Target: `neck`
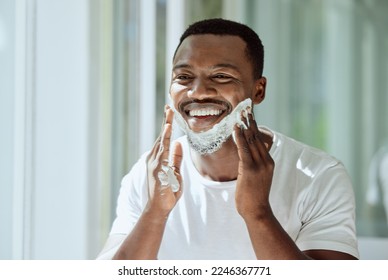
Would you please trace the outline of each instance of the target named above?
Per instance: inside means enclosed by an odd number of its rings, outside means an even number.
[[[211,180],[220,182],[231,181],[237,179],[238,165],[239,159],[237,151],[237,148],[232,139],[228,139],[219,150],[211,154],[201,155],[197,152],[191,149],[191,156],[194,164],[199,173],[204,177]]]

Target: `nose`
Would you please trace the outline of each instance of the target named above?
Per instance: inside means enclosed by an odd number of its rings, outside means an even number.
[[[199,99],[199,100],[208,98],[213,96],[217,94],[217,92],[215,88],[207,81],[203,78],[198,78],[192,83],[192,87],[188,89],[187,94],[189,98],[195,99]]]

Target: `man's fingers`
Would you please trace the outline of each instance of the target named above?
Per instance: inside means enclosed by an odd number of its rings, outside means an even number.
[[[166,123],[172,123],[172,119],[173,115],[171,117],[171,113],[168,113],[168,111],[172,111],[168,105],[165,105],[164,116],[160,134],[157,138],[149,155],[148,158],[155,158],[158,154],[160,150],[161,144],[163,138],[163,134],[165,134],[165,127]]]
[[[251,162],[252,160],[252,158],[248,144],[248,142],[247,142],[242,128],[236,125],[235,124],[234,130],[234,134],[237,147],[238,153],[239,156],[241,161],[246,162]]]
[[[165,111],[165,124],[172,124],[173,120],[174,113],[172,109],[167,105],[166,104]]]
[[[252,114],[250,112],[249,114],[245,114],[242,119],[247,126],[247,129],[244,129],[243,132],[245,138],[248,145],[248,148],[250,152],[252,158],[256,161],[260,158],[260,153],[258,149],[258,145],[260,145],[260,140],[256,137],[259,132],[255,121]]]
[[[172,148],[171,164],[174,170],[175,171],[179,173],[180,173],[180,169],[183,156],[183,152],[182,148],[181,143],[177,142],[174,145],[173,150]]]
[[[169,105],[166,104],[164,108],[164,115],[162,124],[161,129],[161,134],[163,131],[163,129],[166,122],[167,116],[167,112],[170,108]]]
[[[266,147],[263,141],[262,135],[258,128],[255,120],[252,113],[245,114],[245,112],[242,116],[242,120],[246,128],[242,127],[242,128],[237,127],[234,132],[239,155],[242,161],[248,163],[253,161],[257,162],[261,162],[265,161],[268,157],[268,152]]]
[[[265,144],[263,135],[264,135],[259,129],[255,120],[251,114],[248,116],[251,118],[250,121],[252,124],[252,132],[253,136],[252,136],[255,142],[255,147],[258,152],[258,156],[264,161],[266,161],[267,160],[269,156],[269,152]]]
[[[171,138],[172,132],[172,125],[167,123],[164,126],[164,128],[161,139],[159,150],[159,160],[161,161],[165,161],[169,159],[170,145]]]
[[[163,138],[163,134],[165,133],[165,128],[166,124],[172,124],[173,116],[173,112],[171,108],[167,105],[165,105],[164,117],[162,125],[160,134],[156,140],[154,147],[161,142]]]
[[[172,128],[173,114],[174,114],[172,109],[168,108],[165,113],[166,117],[165,118],[165,123],[163,128],[159,150],[159,154],[158,159],[160,163],[165,162],[169,160],[170,146],[171,139],[172,133]]]

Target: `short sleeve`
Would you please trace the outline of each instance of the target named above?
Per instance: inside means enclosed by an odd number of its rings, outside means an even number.
[[[300,214],[302,225],[301,230],[295,242],[302,251],[316,249],[341,251],[359,258],[355,224],[355,201],[353,189],[350,179],[345,169],[341,163],[337,163],[317,174],[308,190],[302,203]]]
[[[133,228],[137,222],[143,210],[148,198],[146,184],[146,160],[145,162],[146,155],[143,155],[135,165],[134,165],[129,173],[123,177],[119,194],[117,201],[116,216],[111,229],[110,234],[128,234]]]

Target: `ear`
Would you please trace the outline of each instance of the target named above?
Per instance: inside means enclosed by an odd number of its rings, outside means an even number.
[[[257,80],[256,81],[254,92],[254,93],[252,96],[252,100],[254,104],[259,104],[264,100],[265,96],[266,86],[267,82],[266,78],[262,76]]]

